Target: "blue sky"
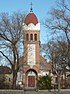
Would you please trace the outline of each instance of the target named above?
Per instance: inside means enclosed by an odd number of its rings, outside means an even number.
[[[48,15],[47,11],[48,12],[51,8],[51,7],[55,6],[55,1],[57,0],[1,0],[0,3],[0,14],[1,12],[5,12],[12,13],[18,11],[24,11],[28,13],[30,8],[30,4],[32,1],[33,5],[33,11],[36,15],[40,23],[42,20],[43,19],[47,16],[45,15]],[[41,38],[41,42],[42,44],[45,40],[46,38],[46,32],[49,32],[47,31],[49,30],[45,31],[47,30],[41,25],[41,29],[40,33],[41,31],[40,37],[41,35],[40,40]],[[48,36],[47,37],[48,39]]]

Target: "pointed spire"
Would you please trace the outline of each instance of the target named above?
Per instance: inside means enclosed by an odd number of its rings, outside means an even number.
[[[32,1],[30,5],[31,7],[30,8],[30,12],[33,12],[32,5]]]

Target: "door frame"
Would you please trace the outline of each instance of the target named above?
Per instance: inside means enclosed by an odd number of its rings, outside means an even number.
[[[37,80],[38,76],[37,72],[33,69],[31,69],[27,71],[26,74],[26,87],[29,88],[36,88],[37,86]],[[28,84],[28,76],[30,75],[31,76],[29,73],[30,72],[34,73],[34,75],[32,73],[32,77],[33,76],[35,76],[35,87],[29,87]]]

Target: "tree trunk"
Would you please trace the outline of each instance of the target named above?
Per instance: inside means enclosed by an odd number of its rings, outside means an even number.
[[[17,88],[16,87],[16,83],[17,75],[16,71],[13,71],[13,89]]]
[[[65,89],[66,87],[66,71],[64,72],[65,78],[65,84],[64,82],[65,85]]]
[[[60,77],[60,73],[58,71],[58,94],[62,93],[61,92],[61,84]]]

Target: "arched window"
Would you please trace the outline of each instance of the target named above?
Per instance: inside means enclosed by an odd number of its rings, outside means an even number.
[[[27,33],[26,35],[26,41],[30,40],[29,39],[29,35]]]
[[[30,40],[33,40],[33,34],[30,34]]]
[[[37,34],[34,35],[34,40],[37,41]]]

